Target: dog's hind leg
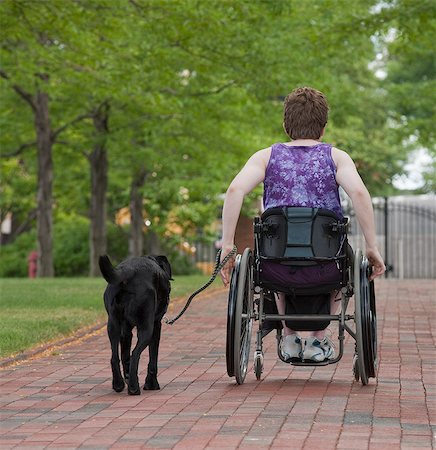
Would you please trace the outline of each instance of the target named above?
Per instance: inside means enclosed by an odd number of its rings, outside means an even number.
[[[120,325],[112,321],[108,322],[107,330],[111,345],[112,354],[111,358],[112,378],[112,385],[113,389],[117,392],[121,392],[125,387],[125,383],[122,376],[120,368],[119,348],[120,336]]]
[[[141,329],[137,329],[137,343],[131,354],[128,385],[128,395],[140,395],[141,391],[140,390],[138,378],[138,371],[139,361],[141,354],[145,348],[149,345],[151,338],[152,334],[152,330],[149,328],[145,329],[139,328]]]
[[[147,375],[143,389],[146,390],[156,390],[160,389],[160,387],[157,379],[158,365],[158,354],[161,331],[162,326],[160,320],[154,323],[153,335],[149,347],[149,362],[148,366]]]
[[[132,339],[132,330],[130,326],[126,324],[124,324],[121,336],[121,358],[123,370],[124,378],[127,383],[129,378],[130,362],[130,355]]]

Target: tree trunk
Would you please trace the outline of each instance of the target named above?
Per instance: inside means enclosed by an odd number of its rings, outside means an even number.
[[[94,127],[96,132],[96,141],[93,151],[89,156],[91,180],[90,228],[90,276],[100,276],[98,261],[99,256],[106,254],[107,250],[106,215],[107,206],[106,203],[106,198],[108,179],[108,164],[106,146],[106,140],[108,132],[109,103],[105,102],[97,109],[93,118]]]
[[[49,98],[47,93],[37,91],[35,98],[35,124],[37,139],[38,167],[37,211],[37,232],[38,248],[37,277],[50,277],[54,276],[53,252],[52,229],[52,192],[53,172],[52,151],[51,130],[49,114]]]
[[[49,95],[37,87],[35,96],[18,85],[11,82],[12,89],[31,107],[33,112],[36,137],[38,176],[36,217],[37,221],[37,267],[36,276],[41,277],[54,277],[52,226],[53,228],[52,207],[52,197],[53,171],[52,148],[58,135],[70,125],[84,119],[89,118],[88,114],[79,116],[69,123],[64,125],[54,132],[51,128],[49,109]],[[21,145],[11,156],[17,156],[26,148],[33,147],[36,142],[29,142]],[[45,73],[35,73],[38,87],[41,81],[45,82],[49,81],[49,75]],[[9,75],[0,69],[0,77],[10,81]]]
[[[147,174],[144,168],[134,175],[131,183],[130,202],[130,212],[131,218],[129,242],[129,256],[141,256],[143,253],[144,242],[143,231],[144,220],[143,219],[143,197],[141,191],[146,179]]]
[[[155,255],[159,255],[163,253],[161,244],[160,243],[159,236],[154,231],[150,230],[149,229],[147,233],[146,246],[145,244],[147,254]]]

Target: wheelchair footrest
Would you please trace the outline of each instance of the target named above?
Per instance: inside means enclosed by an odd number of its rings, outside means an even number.
[[[296,366],[325,366],[331,364],[331,360],[327,360],[319,362],[311,361],[291,361],[293,360],[289,361],[289,364]]]

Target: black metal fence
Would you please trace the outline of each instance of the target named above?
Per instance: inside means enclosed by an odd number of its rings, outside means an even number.
[[[420,196],[406,196],[375,198],[373,201],[378,242],[388,269],[386,276],[398,278],[436,278],[436,195],[424,195]],[[350,218],[350,231],[349,236],[350,244],[355,248],[359,247],[364,249],[364,240],[357,222],[352,211],[346,208],[347,214]]]
[[[385,197],[373,199],[378,244],[387,266],[386,277],[399,278],[436,278],[436,194],[429,195]],[[196,242],[196,252],[193,261],[199,266],[211,273],[217,250],[213,243],[204,243]],[[361,248],[364,252],[365,246],[362,233],[348,201],[344,199],[343,206],[345,214],[350,218],[349,241],[354,249]]]

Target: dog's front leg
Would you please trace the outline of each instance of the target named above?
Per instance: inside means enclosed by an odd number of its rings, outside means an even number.
[[[162,322],[158,321],[154,323],[153,335],[149,347],[149,362],[148,366],[147,375],[143,389],[146,390],[159,390],[160,388],[157,378],[158,366],[158,355],[159,345],[161,333],[161,323]]]
[[[152,330],[148,329],[137,329],[137,344],[132,352],[130,360],[130,364],[128,386],[128,394],[133,395],[140,395],[141,391],[140,390],[138,378],[138,371],[139,361],[141,354],[145,348],[149,345],[151,338]]]
[[[107,329],[108,335],[110,340],[112,353],[111,358],[112,378],[112,387],[116,392],[120,392],[124,389],[125,385],[121,372],[120,367],[119,351],[120,333],[120,325],[110,320],[108,322]]]

